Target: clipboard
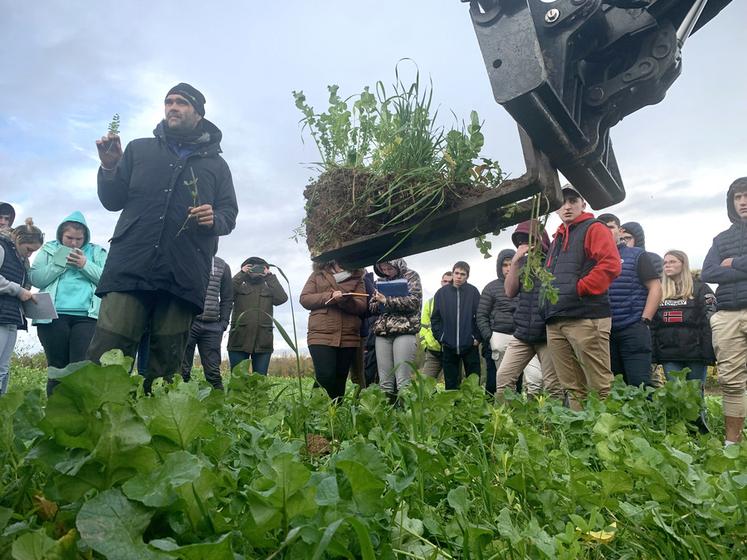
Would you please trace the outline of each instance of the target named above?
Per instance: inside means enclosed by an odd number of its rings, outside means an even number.
[[[46,292],[34,293],[34,300],[29,300],[21,303],[26,318],[37,320],[50,320],[57,319],[58,315],[55,308],[50,294]]]

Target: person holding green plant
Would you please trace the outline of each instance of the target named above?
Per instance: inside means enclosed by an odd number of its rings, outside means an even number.
[[[348,374],[360,344],[361,317],[365,314],[367,297],[363,276],[365,272],[361,269],[345,270],[337,263],[332,261],[325,263],[314,263],[312,273],[307,280],[299,298],[301,305],[310,312],[308,321],[307,342],[314,367],[316,384],[324,388],[330,398],[337,401],[344,396]]]
[[[417,349],[416,335],[420,329],[420,323],[422,300],[422,286],[418,273],[408,268],[404,259],[378,262],[373,268],[380,280],[370,304],[370,311],[377,316],[373,326],[376,337],[375,345],[380,387],[389,397],[392,402],[396,401],[397,393],[411,383],[412,367]],[[389,296],[384,294],[385,286],[394,288]],[[397,292],[395,286],[401,286],[401,290]]]
[[[250,257],[243,262],[240,271],[232,278],[233,300],[232,324],[228,340],[228,351],[231,370],[244,360],[251,360],[252,372],[267,375],[273,349],[273,308],[287,302],[288,297],[276,276],[269,271],[270,264],[264,259],[259,257]]]
[[[193,317],[203,310],[216,238],[234,230],[238,208],[229,166],[221,156],[222,131],[204,117],[206,100],[201,92],[189,84],[181,83],[168,90],[164,100],[164,118],[154,130],[154,137],[134,140],[122,151],[119,135],[112,130],[96,142],[100,164],[98,175],[98,197],[107,210],[121,213],[112,237],[110,251],[96,293],[102,300],[97,326],[87,356],[97,363],[105,352],[117,348],[132,357],[144,332],[150,327],[148,374],[143,383],[147,392],[156,377],[172,378],[173,374],[179,372]]]
[[[435,338],[432,332],[431,323],[431,317],[433,309],[433,298],[430,298],[424,303],[421,315],[421,327],[419,333],[420,345],[424,352],[424,364],[422,370],[423,374],[437,379],[441,373],[442,369],[442,356],[441,345]],[[450,269],[441,276],[441,287],[452,283],[452,272]]]
[[[31,284],[42,292],[50,294],[59,317],[52,320],[33,320],[50,368],[63,368],[72,363],[84,360],[95,330],[101,300],[95,294],[107,256],[106,249],[90,241],[91,234],[82,212],[74,211],[57,228],[56,239],[45,243],[35,259],[29,275]],[[49,395],[58,382],[52,379],[47,380],[47,394]]]
[[[741,441],[747,407],[747,176],[735,180],[730,186],[727,193],[727,213],[732,225],[716,236],[704,262],[701,277],[704,282],[719,284],[716,291],[717,311],[710,319],[717,364],[718,380],[723,392],[723,407],[725,419],[725,444],[730,445]]]
[[[6,394],[9,380],[9,366],[19,329],[26,330],[27,326],[22,303],[35,299],[29,290],[30,285],[27,272],[29,256],[41,247],[44,239],[43,233],[33,223],[29,217],[24,224],[12,230],[6,228],[0,231],[0,395]]]

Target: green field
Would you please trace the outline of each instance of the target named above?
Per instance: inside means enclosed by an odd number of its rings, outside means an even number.
[[[57,558],[167,559],[308,558],[495,558],[744,558],[747,553],[747,444],[723,449],[719,400],[708,397],[713,434],[700,437],[688,424],[699,413],[697,384],[672,382],[649,396],[618,381],[606,402],[592,401],[578,414],[546,399],[529,402],[518,396],[496,407],[471,377],[459,391],[443,392],[431,379],[418,377],[394,408],[375,386],[356,395],[352,384],[342,405],[333,407],[323,392],[311,389],[311,379],[237,375],[230,378],[226,394],[213,392],[202,381],[157,387],[149,398],[123,365],[87,366],[68,375],[47,404],[43,391],[45,370],[15,363],[9,395],[1,398],[0,558],[28,559]]]

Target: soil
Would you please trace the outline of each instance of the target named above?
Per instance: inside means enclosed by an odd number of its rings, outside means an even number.
[[[359,169],[345,168],[336,168],[324,172],[303,190],[306,201],[306,241],[312,256],[334,249],[357,238],[377,233],[404,208],[417,201],[404,189],[398,189],[401,194],[390,201],[395,210],[388,210],[372,216],[376,211],[381,210],[381,194],[386,193],[390,184],[397,179],[393,176],[377,176]],[[444,201],[436,212],[443,212],[467,200],[477,198],[488,192],[488,188],[469,184],[444,184],[433,188],[444,190]],[[395,225],[415,225],[434,208],[430,206],[421,209],[407,220]]]

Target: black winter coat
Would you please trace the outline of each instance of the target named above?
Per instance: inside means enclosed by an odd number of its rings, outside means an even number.
[[[660,364],[667,362],[701,362],[709,364],[715,363],[715,355],[712,344],[712,336],[709,322],[710,314],[715,311],[716,298],[708,285],[699,280],[695,280],[693,288],[693,298],[686,300],[666,300],[661,303],[651,324],[653,362]]]
[[[194,152],[182,159],[167,145],[163,122],[154,131],[155,138],[138,139],[129,143],[115,170],[109,173],[100,168],[98,176],[98,196],[104,207],[111,211],[122,211],[111,239],[111,249],[96,292],[100,297],[109,292],[134,291],[165,291],[192,304],[197,311],[202,311],[217,237],[231,232],[235,226],[238,209],[230,171],[220,154],[221,131],[204,118],[201,125],[206,132]],[[210,227],[199,226],[191,219],[186,229],[180,231],[188,215],[188,208],[196,205],[189,182],[196,180],[197,205],[211,204],[214,212],[214,225]]]
[[[513,314],[517,304],[517,298],[510,298],[506,295],[504,285],[505,278],[502,272],[502,264],[504,260],[513,258],[515,251],[510,249],[504,249],[497,256],[497,278],[486,285],[481,294],[477,311],[476,322],[483,341],[489,341],[493,332],[498,332],[511,335],[514,331]]]
[[[475,341],[480,341],[480,336],[476,321],[476,313],[480,297],[480,293],[475,286],[465,282],[461,287],[457,288],[450,284],[441,287],[434,296],[434,303],[431,318],[431,324],[433,335],[443,347],[450,347],[461,353],[473,346]]]

